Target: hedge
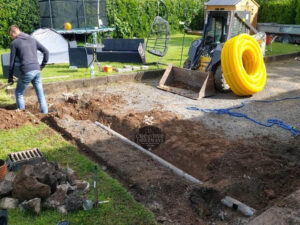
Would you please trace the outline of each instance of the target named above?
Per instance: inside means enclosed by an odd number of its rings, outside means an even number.
[[[31,33],[37,25],[39,20],[39,16],[37,4],[37,0],[0,0],[0,46],[5,48],[9,47],[11,39],[8,34],[8,30],[9,26],[13,24],[17,24],[24,32]]]
[[[114,36],[117,37],[129,38],[134,37],[146,37],[149,32],[150,27],[153,20],[157,13],[157,0],[114,0],[115,14],[115,18],[113,14],[113,9],[112,0],[107,0],[108,17],[110,24],[115,24],[116,31],[114,32]],[[169,14],[169,21],[172,33],[184,29],[178,22],[187,20],[188,24],[192,26],[190,28],[198,30],[202,29],[203,19],[203,1],[197,0],[166,0],[165,2],[167,6]],[[162,11],[161,16],[165,18],[166,13]],[[185,17],[185,12],[186,10],[187,17]],[[193,23],[192,18],[194,18]]]
[[[108,18],[110,25],[115,25],[116,31],[113,33],[115,37],[123,38],[140,37],[146,37],[149,31],[151,22],[156,15],[157,9],[157,0],[114,0],[115,15],[113,12],[113,6],[112,4],[113,0],[106,0],[107,4]],[[38,0],[0,0],[0,47],[8,47],[11,40],[7,32],[9,25],[16,24],[25,32],[29,33],[33,32],[34,28],[38,28],[39,15],[38,10]],[[202,29],[203,19],[203,0],[166,0],[166,4],[169,12],[169,20],[172,33],[173,32],[178,32],[184,28],[178,22],[187,19],[188,23],[191,23],[192,28],[198,30]],[[184,16],[184,8],[188,8],[187,17]],[[191,22],[193,15],[193,9],[195,12],[193,23]]]
[[[258,17],[259,21],[259,22],[263,22],[267,23],[268,22],[272,22],[282,24],[295,24],[296,10],[296,4],[298,0],[263,0],[258,2],[262,5],[261,6]]]
[[[117,31],[113,32],[114,37],[124,38],[139,37],[146,37],[149,31],[151,23],[156,15],[157,9],[156,10],[157,0],[105,0],[107,1],[108,20],[111,26],[114,25]],[[31,33],[34,29],[39,27],[39,23],[38,0],[0,0],[0,47],[9,48],[10,38],[7,32],[9,25],[17,23],[24,32]],[[204,0],[165,0],[169,13],[169,20],[172,33],[182,31],[182,26],[178,23],[181,21],[187,21],[191,29],[197,30],[201,30],[203,25],[203,4]],[[259,22],[271,22],[289,24],[300,23],[300,0],[257,0],[261,6],[259,14]],[[115,15],[113,8],[113,1],[114,1]],[[185,10],[187,15],[185,17]]]
[[[295,22],[296,24],[300,24],[300,0],[297,0],[297,2],[296,15]]]

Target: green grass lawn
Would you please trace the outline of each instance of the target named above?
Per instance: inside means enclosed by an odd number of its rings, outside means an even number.
[[[67,219],[71,225],[145,225],[156,224],[154,215],[140,204],[136,202],[130,194],[116,181],[100,170],[98,174],[99,188],[99,201],[109,199],[110,203],[101,205],[98,209],[93,209],[89,211],[80,211],[66,215],[62,215],[53,210],[47,210],[43,209],[41,215],[38,217],[29,212],[22,212],[18,209],[14,210],[8,210],[9,218],[9,225],[56,225],[59,221]],[[21,128],[8,130],[0,130],[0,159],[6,159],[8,153],[18,151],[31,149],[36,147],[41,150],[48,160],[55,162],[59,162],[65,168],[67,164],[76,171],[81,178],[89,181],[92,188],[92,182],[94,163],[89,160],[78,152],[74,146],[67,142],[58,134],[52,131],[44,124],[42,123],[36,126],[28,125]],[[93,188],[88,195],[91,200],[93,199]]]
[[[14,104],[14,100],[6,93],[6,91],[2,89],[1,91],[0,89],[0,108],[2,108],[12,104]]]
[[[300,45],[288,44],[283,44],[278,42],[274,42],[272,45],[272,52],[271,50],[271,46],[267,46],[266,50],[266,56],[271,56],[285,54],[291,53],[300,52]]]
[[[91,77],[90,73],[90,69],[81,68],[76,70],[69,69],[68,64],[58,64],[54,65],[47,65],[45,69],[42,72],[43,82],[46,83],[56,81],[76,79],[87,78]],[[171,38],[168,52],[166,56],[162,62],[165,63],[171,63],[179,67],[180,61],[180,57],[182,45],[182,34],[171,35]],[[191,35],[187,35],[185,43],[183,60],[185,60],[187,57],[189,47],[192,41],[200,37],[199,36]],[[124,64],[115,62],[104,62],[100,65],[110,65],[116,67],[122,68],[124,65],[141,66],[141,64],[128,63]],[[95,76],[105,76],[111,74],[115,74],[118,72],[107,73],[98,71],[98,67],[95,63]],[[155,62],[159,59],[154,56],[147,53],[146,55],[147,63]],[[3,78],[2,68],[0,68],[0,82],[7,82]],[[2,54],[11,51],[8,49],[0,49],[0,54]],[[151,69],[155,69],[158,67],[154,65],[149,67]],[[68,75],[70,77],[64,77]],[[48,79],[54,77],[54,79]]]
[[[43,82],[46,83],[56,81],[68,80],[86,78],[91,78],[90,69],[84,69],[71,70],[67,64],[57,64],[55,65],[48,65],[42,72]],[[180,58],[182,46],[182,34],[175,34],[171,36],[169,48],[167,54],[161,62],[168,64],[170,63],[176,66],[180,66]],[[300,45],[286,44],[279,43],[275,42],[273,45],[273,49],[271,52],[269,46],[267,47],[266,56],[270,56],[275,55],[291,53],[296,52],[300,52]],[[201,37],[194,35],[186,35],[186,37],[183,54],[183,62],[187,57],[189,48],[192,42]],[[97,65],[95,63],[95,76],[105,76],[111,74],[116,74],[116,72],[109,73],[101,72],[98,69]],[[125,64],[114,62],[105,62],[100,65],[110,65],[114,67],[118,67],[122,68]],[[148,53],[146,53],[147,62],[157,62],[158,58]],[[0,82],[7,82],[3,78],[2,73],[2,69],[0,65]],[[9,49],[0,49],[0,54],[4,53],[9,52]],[[139,66],[141,64],[126,63],[126,65]],[[156,66],[150,66],[150,69],[156,69]]]

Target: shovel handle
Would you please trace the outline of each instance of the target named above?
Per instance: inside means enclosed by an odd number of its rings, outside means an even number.
[[[0,86],[0,89],[3,89],[10,85],[10,83],[6,83],[8,84],[4,84]]]
[[[11,83],[8,83],[4,84],[0,86],[0,90],[5,88],[13,84]],[[16,82],[18,81],[18,78],[14,76],[13,77],[13,81]]]

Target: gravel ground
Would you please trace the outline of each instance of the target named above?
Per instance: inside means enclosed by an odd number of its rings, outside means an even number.
[[[294,143],[299,145],[299,137],[296,137],[289,132],[278,127],[266,128],[253,123],[243,118],[238,118],[227,115],[218,115],[214,113],[207,114],[197,111],[192,111],[185,109],[189,106],[196,106],[201,109],[224,108],[238,106],[243,100],[269,100],[290,97],[300,96],[300,62],[293,59],[289,60],[267,64],[268,80],[265,89],[261,92],[249,98],[244,98],[238,97],[231,93],[222,94],[220,93],[215,96],[196,101],[177,95],[157,89],[156,86],[160,80],[149,80],[144,83],[131,83],[113,84],[106,86],[100,87],[96,90],[106,93],[112,93],[116,95],[121,95],[124,99],[128,101],[124,109],[117,109],[125,112],[132,109],[136,111],[145,111],[155,109],[174,112],[180,114],[185,118],[203,122],[206,126],[212,130],[221,131],[230,139],[250,139],[267,136],[272,139],[282,142],[283,144]],[[268,103],[253,102],[248,104],[243,108],[236,111],[248,114],[251,117],[264,122],[270,118],[277,118],[295,127],[300,128],[300,119],[299,115],[300,107],[300,99],[295,100],[290,100]]]

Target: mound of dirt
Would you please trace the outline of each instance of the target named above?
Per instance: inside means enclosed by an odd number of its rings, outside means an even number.
[[[116,95],[104,95],[98,94],[94,96],[88,94],[76,95],[67,93],[62,95],[64,97],[51,97],[47,99],[49,109],[49,113],[54,116],[61,118],[65,115],[69,115],[78,120],[90,120],[94,121],[98,120],[101,113],[98,109],[103,109],[103,110],[111,113],[117,109],[117,107],[125,103],[122,96]],[[31,100],[27,108],[32,112],[38,116],[43,118],[43,115],[39,114],[39,103],[35,100]]]
[[[36,123],[35,119],[30,113],[23,111],[8,110],[4,109],[0,109],[0,129],[10,129],[20,127],[26,124],[32,124]]]

